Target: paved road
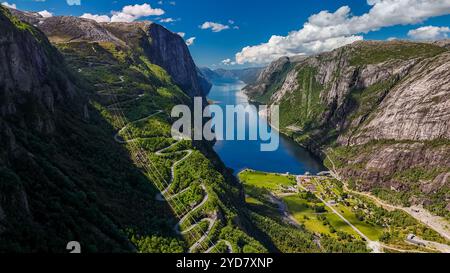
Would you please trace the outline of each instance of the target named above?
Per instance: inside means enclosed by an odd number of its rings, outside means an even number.
[[[373,241],[370,239],[355,226],[349,221],[339,212],[331,205],[318,195],[316,193],[315,196],[339,217],[356,232],[365,240],[366,240],[368,247],[371,248],[373,253],[381,253],[382,251],[381,245],[378,241]],[[304,191],[309,191],[299,183],[298,183],[299,187],[301,187]],[[299,177],[297,177],[297,178],[297,182],[301,182]]]
[[[207,253],[211,253],[211,252],[217,245],[218,244],[222,242],[226,244],[228,248],[229,253],[233,253],[233,248],[230,242],[229,242],[225,240],[221,240],[217,242],[217,244],[211,247],[206,251],[204,252]]]
[[[209,225],[207,231],[202,233],[202,237],[197,240],[189,249],[189,252],[194,252],[208,237],[213,227],[217,220],[217,213],[215,213],[213,217],[202,219],[185,230],[181,232],[179,229],[183,222],[190,218],[195,211],[205,205],[209,199],[209,195],[204,184],[200,185],[205,193],[205,195],[202,201],[183,216],[174,228],[177,233],[181,234],[185,234],[193,229],[203,221],[208,221]],[[156,200],[167,202],[172,200],[177,196],[187,191],[189,187],[180,192],[173,195],[168,194],[171,186],[175,178],[175,168],[182,162],[191,156],[193,152],[192,150],[185,150],[174,153],[186,153],[186,156],[174,163],[171,168],[171,178],[166,189],[156,196]],[[120,137],[120,134],[126,130],[130,125],[147,120],[157,115],[164,113],[163,109],[143,118],[126,124],[122,119],[124,126],[115,134],[114,139],[116,142],[122,144],[133,143],[139,140],[144,140],[141,138],[129,139],[125,140]],[[136,98],[128,101],[120,102],[110,105],[107,109],[114,111],[122,111],[120,105],[141,99],[144,95],[140,95]],[[156,152],[155,154],[159,156],[164,155],[164,152],[168,150],[181,141],[180,139],[179,141],[171,145]],[[231,245],[228,241],[222,240],[221,241],[226,243],[229,247],[231,254],[233,251]],[[209,248],[212,249],[217,246],[218,242],[216,242]],[[124,76],[119,76],[120,82],[124,82]]]

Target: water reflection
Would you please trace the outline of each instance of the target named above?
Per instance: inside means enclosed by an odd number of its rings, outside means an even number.
[[[284,136],[280,136],[280,146],[276,151],[270,152],[261,152],[261,141],[251,141],[247,140],[243,141],[218,141],[214,148],[227,166],[235,170],[236,173],[244,169],[249,168],[262,171],[283,173],[304,174],[305,172],[316,173],[325,170],[321,162],[290,139]],[[241,90],[245,85],[243,82],[215,82],[208,98],[224,109],[226,105],[248,105],[249,102],[246,96]],[[256,124],[251,124],[246,126],[257,126]],[[247,127],[248,130],[252,127]]]

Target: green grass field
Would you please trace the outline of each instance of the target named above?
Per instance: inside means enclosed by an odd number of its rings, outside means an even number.
[[[239,179],[246,185],[255,186],[259,188],[263,188],[269,190],[273,192],[277,192],[281,191],[283,187],[286,188],[291,186],[295,186],[296,182],[295,181],[295,177],[291,176],[287,176],[276,174],[266,173],[249,170],[245,170],[239,174]]]
[[[294,218],[308,230],[317,234],[323,234],[337,237],[336,232],[342,232],[351,235],[356,238],[360,238],[358,233],[329,208],[313,196],[303,193],[296,195],[285,196],[281,198]],[[244,184],[246,190],[247,196],[246,200],[249,205],[256,206],[263,206],[267,201],[264,196],[270,192],[276,195],[282,193],[285,188],[296,186],[295,177],[254,171],[250,170],[246,170],[239,174],[239,178]],[[383,227],[371,224],[359,219],[356,214],[351,210],[352,202],[348,202],[346,207],[342,202],[334,207],[351,223],[363,233],[372,240],[379,240],[384,231]],[[334,200],[337,196],[341,196],[342,192],[340,188],[330,181],[326,180],[321,181],[317,180],[314,183],[317,189],[317,193],[324,195],[326,200]],[[317,210],[316,206],[323,207],[323,210]]]
[[[318,215],[310,206],[313,204],[306,200],[301,198],[297,195],[292,195],[294,196],[289,196],[282,198],[283,202],[288,206],[288,209],[295,219],[300,223],[304,224],[307,229],[315,233],[326,234],[331,235],[329,227],[325,226],[322,221],[318,219]]]
[[[352,228],[337,215],[328,208],[326,208],[326,212],[322,213],[318,213],[313,209],[314,203],[309,202],[298,195],[284,197],[283,200],[287,205],[290,212],[299,223],[304,224],[307,229],[313,232],[322,234],[331,235],[336,231],[344,232],[352,235],[358,238],[360,237],[356,231]],[[339,205],[335,208],[350,222],[368,237],[372,240],[378,240],[383,233],[383,228],[379,226],[374,226],[359,220],[351,210],[351,209],[342,205]],[[325,224],[324,217],[329,224]]]
[[[340,205],[335,208],[343,215],[343,216],[371,240],[378,241],[385,230],[383,227],[369,224],[363,221],[360,221],[356,216],[354,212],[352,212],[350,208],[343,205]]]

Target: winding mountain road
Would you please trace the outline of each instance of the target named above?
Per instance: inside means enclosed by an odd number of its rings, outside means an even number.
[[[202,232],[202,236],[188,249],[190,254],[200,247],[202,247],[202,243],[206,241],[218,219],[217,212],[213,215],[198,221],[183,231],[180,231],[180,228],[184,222],[190,218],[194,219],[192,214],[205,205],[209,199],[209,195],[205,186],[201,183],[201,187],[205,194],[203,200],[185,214],[176,225],[174,228],[177,234],[184,235],[188,233],[198,226],[202,222],[207,221],[209,225],[207,230]],[[174,181],[175,177],[175,170],[178,165],[189,158],[192,154],[194,150],[187,150],[172,152],[176,154],[187,153],[184,157],[173,164],[171,168],[171,178],[166,188],[164,189],[155,197],[157,201],[164,202],[170,202],[180,195],[191,189],[189,187],[175,194],[170,194],[170,188]],[[145,138],[123,139],[120,135],[131,125],[140,122],[148,120],[165,112],[163,110],[159,110],[154,113],[146,117],[125,124],[115,135],[114,139],[117,143],[122,144],[133,143],[139,140],[145,140]],[[111,111],[123,111],[119,106],[140,99],[144,96],[140,94],[137,98],[122,102],[115,103],[107,107]],[[224,240],[220,240],[212,245],[205,253],[208,253],[217,246],[218,243],[223,242],[228,246],[230,254],[234,252],[231,243]],[[155,152],[156,156],[163,156],[167,154],[166,152],[179,143],[181,140],[178,141],[167,147]],[[124,77],[120,76],[120,82],[124,82]]]

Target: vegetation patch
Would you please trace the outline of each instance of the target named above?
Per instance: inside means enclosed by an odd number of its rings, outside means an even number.
[[[299,69],[298,76],[299,89],[286,95],[280,103],[280,127],[287,127],[293,125],[300,127],[303,131],[307,131],[317,126],[319,118],[321,117],[325,109],[325,107],[321,101],[320,97],[320,93],[324,90],[324,86],[318,83],[315,78],[317,72],[315,68],[306,66]]]
[[[391,60],[407,60],[415,58],[427,58],[435,56],[446,51],[445,48],[427,43],[418,43],[404,42],[398,41],[400,42],[394,42],[382,44],[380,43],[359,45],[357,49],[352,54],[352,58],[350,62],[351,66],[358,66],[382,63]]]

